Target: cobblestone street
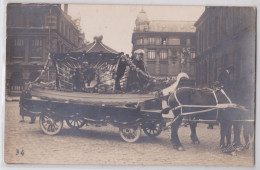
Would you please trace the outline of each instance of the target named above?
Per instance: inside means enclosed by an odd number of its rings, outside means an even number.
[[[73,130],[67,126],[65,122],[62,130],[57,136],[49,136],[44,134],[41,130],[37,118],[35,124],[29,124],[30,119],[26,116],[25,123],[18,123],[22,119],[19,115],[19,102],[6,102],[5,129],[5,163],[22,163],[45,164],[94,164],[125,165],[187,165],[191,166],[195,165],[200,166],[252,166],[254,163],[254,153],[252,149],[242,151],[237,153],[237,157],[221,153],[218,148],[219,140],[219,126],[215,126],[213,130],[207,129],[207,124],[198,124],[197,133],[201,143],[197,145],[192,144],[190,138],[190,127],[181,127],[179,131],[181,141],[186,151],[176,151],[172,146],[170,140],[170,130],[163,131],[157,138],[152,139],[148,137],[142,132],[141,138],[135,143],[127,143],[122,140],[119,135],[118,128],[110,126],[99,127],[91,126],[85,126],[79,130]],[[23,149],[24,155],[20,154]],[[18,148],[19,154],[16,153]]]

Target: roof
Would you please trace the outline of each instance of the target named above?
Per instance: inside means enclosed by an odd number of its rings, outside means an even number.
[[[195,21],[180,21],[162,20],[154,20],[150,22],[149,27],[149,31],[152,32],[196,32],[196,27],[194,25]]]
[[[68,53],[57,53],[52,55],[52,59],[59,63],[62,63],[68,67],[73,68],[80,68],[82,63],[86,61],[87,61],[89,65],[99,65],[105,63],[114,63],[118,54],[118,52],[109,47],[102,43],[103,36],[99,36],[95,36],[94,38],[94,42],[93,42],[82,48],[72,51]]]
[[[102,43],[102,38],[104,37],[94,37],[94,41],[91,43],[82,48],[72,51],[73,52],[83,52],[85,51],[87,53],[99,53],[114,54],[118,54],[118,52],[113,49]]]
[[[149,23],[149,20],[147,16],[145,11],[142,9],[137,16],[135,23],[137,24],[144,23]]]

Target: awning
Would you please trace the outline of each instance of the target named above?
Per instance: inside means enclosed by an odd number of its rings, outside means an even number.
[[[118,55],[117,54],[119,53],[113,49],[102,43],[103,36],[100,36],[96,37],[98,36],[94,37],[94,41],[93,42],[89,44],[85,47],[72,51],[73,52],[84,52],[88,54],[93,53],[110,54]]]
[[[95,66],[100,66],[104,64],[104,63],[113,65],[116,64],[118,52],[113,49],[102,43],[103,36],[98,36],[100,37],[94,37],[94,41],[86,46],[82,48],[72,51],[68,53],[61,53],[53,54],[52,57],[53,60],[58,63],[61,63],[71,68],[80,68],[82,64],[82,63],[86,62],[90,65]]]

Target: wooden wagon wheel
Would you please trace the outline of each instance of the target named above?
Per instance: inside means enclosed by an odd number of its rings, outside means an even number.
[[[63,120],[56,120],[47,115],[41,115],[39,120],[40,126],[42,130],[45,134],[51,135],[55,135],[59,133],[61,130],[63,126]]]
[[[131,143],[135,142],[140,138],[141,134],[141,127],[139,124],[138,126],[130,127],[120,127],[119,130],[121,138],[125,141]]]
[[[76,117],[78,116],[73,116],[73,118],[71,119],[66,120],[66,122],[69,127],[74,129],[78,129],[84,126],[85,124],[85,123],[84,119],[80,118]]]
[[[157,121],[152,121],[144,123],[143,122],[142,128],[145,134],[150,137],[155,137],[161,134],[162,130],[162,123]]]

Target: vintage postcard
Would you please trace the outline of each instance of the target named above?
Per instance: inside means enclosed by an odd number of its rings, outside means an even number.
[[[6,59],[4,161],[8,164],[59,164],[112,165],[207,166],[255,166],[255,139],[256,43],[256,15],[257,11],[256,7],[194,6],[105,5],[83,4],[9,3],[6,8]]]

